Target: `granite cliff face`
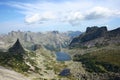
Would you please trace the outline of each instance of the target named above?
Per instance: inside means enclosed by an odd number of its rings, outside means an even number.
[[[116,44],[120,43],[120,39],[119,41],[120,37],[120,28],[115,29],[110,31],[107,31],[107,27],[103,26],[104,27],[99,27],[95,26],[93,27],[89,27],[87,28],[85,33],[82,34],[78,37],[74,38],[71,42],[69,46],[72,47],[89,47],[98,46],[99,45],[104,46],[112,44]]]

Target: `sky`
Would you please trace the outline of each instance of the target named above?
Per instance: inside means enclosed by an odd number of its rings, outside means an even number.
[[[7,33],[11,31],[19,31],[17,30],[24,31],[41,32],[57,30],[62,32],[69,31],[80,31],[84,32],[86,29],[86,27],[97,26],[107,26],[109,30],[114,29],[120,27],[120,8],[119,3],[120,5],[120,0],[0,0],[0,33]]]

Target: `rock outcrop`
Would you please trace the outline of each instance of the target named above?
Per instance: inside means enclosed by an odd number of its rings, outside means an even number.
[[[111,44],[115,44],[120,43],[120,39],[119,41],[120,37],[120,28],[115,29],[110,31],[107,31],[107,27],[103,26],[104,27],[99,27],[95,26],[93,27],[88,27],[86,30],[86,32],[82,34],[78,37],[74,38],[71,42],[69,46],[72,47],[92,47],[98,45],[96,46],[100,45],[103,46]]]
[[[10,48],[9,49],[8,51],[11,53],[20,54],[24,54],[25,53],[24,49],[21,44],[18,38],[14,45]]]

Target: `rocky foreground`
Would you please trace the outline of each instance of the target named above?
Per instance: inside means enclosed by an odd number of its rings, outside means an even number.
[[[21,74],[9,69],[7,69],[3,67],[0,66],[0,80],[31,80]]]

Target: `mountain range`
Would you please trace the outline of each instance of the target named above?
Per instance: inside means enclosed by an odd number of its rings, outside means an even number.
[[[120,59],[119,61],[120,53],[120,28],[108,31],[106,26],[99,27],[95,26],[91,27],[88,27],[84,33],[82,33],[78,31],[75,32],[71,31],[63,33],[57,32],[59,31],[54,31],[43,33],[38,32],[38,33],[27,31],[29,32],[13,31],[7,34],[3,35],[0,36],[0,50],[1,48],[0,55],[0,70],[0,74],[10,74],[10,78],[6,77],[7,76],[1,75],[1,76],[6,78],[10,80],[11,78],[15,80],[15,79],[17,80],[17,79],[13,74],[11,77],[10,70],[11,69],[24,75],[26,76],[22,79],[27,78],[31,80],[120,80]],[[60,51],[61,48],[63,48],[62,51],[68,53],[72,58],[72,60],[66,61],[58,61],[57,62],[55,53],[56,51]],[[5,69],[1,67],[1,66],[5,67]],[[7,70],[9,72],[4,72]],[[19,74],[16,75],[19,76]]]
[[[71,31],[65,32],[51,31],[43,33],[39,32],[34,32],[26,31],[28,32],[16,31],[12,31],[7,34],[0,35],[0,49],[7,49],[12,46],[12,45],[16,40],[18,38],[23,46],[24,47],[30,50],[34,50],[34,48],[36,45],[40,45],[43,46],[48,49],[51,50],[56,51],[61,49],[59,48],[62,48],[67,47],[71,40],[75,37],[81,34],[81,32],[79,31]]]

